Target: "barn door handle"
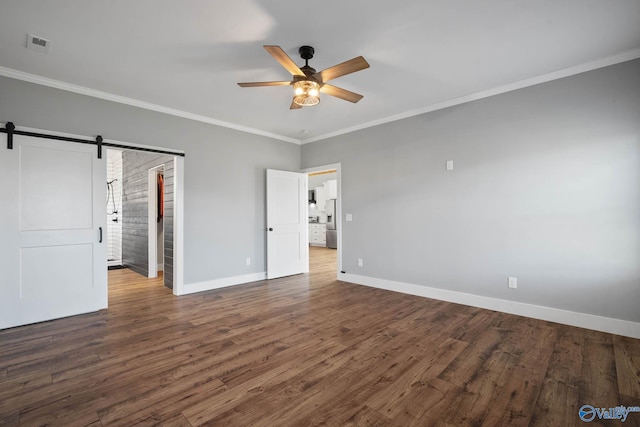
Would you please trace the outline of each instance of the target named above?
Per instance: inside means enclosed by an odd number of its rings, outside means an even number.
[[[102,243],[103,239],[103,232],[102,227],[99,227],[99,243]]]

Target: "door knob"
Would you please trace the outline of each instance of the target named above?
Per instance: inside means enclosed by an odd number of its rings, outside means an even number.
[[[273,228],[269,227],[268,230],[269,231],[273,231]]]

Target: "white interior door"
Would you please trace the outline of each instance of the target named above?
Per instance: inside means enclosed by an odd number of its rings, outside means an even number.
[[[307,223],[308,207],[307,174],[274,170],[267,169],[267,278],[270,279],[308,272],[308,227]]]
[[[21,136],[14,136],[14,148],[10,151],[3,146],[0,155],[0,169],[4,173],[0,184],[0,198],[2,205],[0,212],[0,329],[95,311],[107,307],[106,215],[104,205],[106,198],[106,159],[97,159],[96,146]]]

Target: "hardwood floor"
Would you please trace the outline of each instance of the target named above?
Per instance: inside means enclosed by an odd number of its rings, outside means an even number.
[[[571,426],[584,424],[577,415],[583,403],[599,407],[640,406],[640,340],[633,339],[335,281],[335,250],[312,248],[312,273],[211,291],[177,298],[157,280],[148,280],[128,270],[110,270],[110,308],[106,311],[0,331],[0,425],[95,426],[161,425],[166,426],[415,426]],[[597,419],[587,425],[640,426],[640,413],[629,413],[626,422]]]

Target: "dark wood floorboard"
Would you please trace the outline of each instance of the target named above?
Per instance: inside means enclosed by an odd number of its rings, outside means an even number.
[[[226,426],[584,426],[577,413],[584,403],[599,407],[640,406],[640,340],[618,336],[336,281],[336,250],[312,247],[312,273],[205,292],[176,298],[162,284],[162,278],[149,280],[127,269],[109,271],[109,310],[0,331],[0,426]],[[640,426],[640,413],[630,413],[623,426]],[[595,420],[587,425],[621,425],[620,421]]]

